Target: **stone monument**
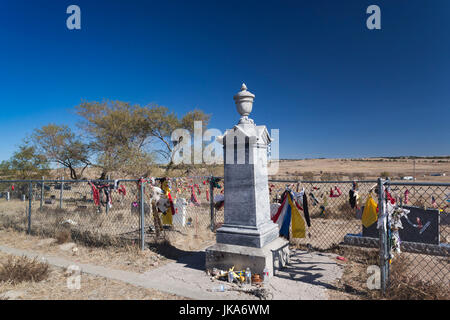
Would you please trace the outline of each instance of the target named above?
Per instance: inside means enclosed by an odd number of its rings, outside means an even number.
[[[264,125],[256,126],[253,120],[248,117],[252,110],[254,95],[248,91],[244,83],[240,92],[234,96],[237,109],[241,117],[237,125],[225,132],[218,140],[224,146],[224,224],[216,233],[216,244],[206,249],[206,269],[218,268],[225,270],[233,266],[238,270],[242,270],[248,267],[255,273],[262,274],[264,268],[268,267],[270,277],[274,272],[274,268],[280,268],[288,262],[289,252],[288,242],[279,237],[278,225],[272,222],[270,218],[270,209],[267,167],[267,150],[271,140],[269,133]]]

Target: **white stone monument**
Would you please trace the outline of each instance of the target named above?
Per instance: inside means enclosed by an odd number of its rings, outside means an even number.
[[[242,270],[248,267],[255,273],[261,274],[266,266],[269,270],[269,275],[272,276],[274,268],[280,268],[288,262],[289,250],[287,241],[279,237],[278,225],[272,222],[270,218],[270,208],[267,167],[267,149],[271,141],[267,128],[263,125],[256,126],[253,120],[248,117],[252,109],[253,101],[255,96],[247,90],[247,87],[243,84],[240,92],[234,96],[237,110],[241,116],[240,121],[231,129],[227,130],[223,136],[217,139],[224,145],[224,193],[225,197],[224,208],[224,225],[217,230],[216,239],[217,243],[206,250],[206,269],[217,268],[226,270],[234,265],[235,270]]]

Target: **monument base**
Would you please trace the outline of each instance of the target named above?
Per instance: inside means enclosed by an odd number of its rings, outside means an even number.
[[[265,246],[273,241],[279,237],[279,230],[277,225],[270,220],[269,221],[257,227],[254,227],[238,225],[225,224],[220,228],[216,231],[216,237],[217,243],[252,247],[261,248]]]
[[[280,269],[289,263],[289,242],[281,238],[278,238],[261,248],[218,243],[206,249],[206,270],[216,268],[222,270],[228,271],[228,269],[234,266],[234,270],[240,271],[249,267],[252,273],[263,274],[263,270],[267,267],[269,271],[269,276],[271,277],[275,274],[276,270]]]

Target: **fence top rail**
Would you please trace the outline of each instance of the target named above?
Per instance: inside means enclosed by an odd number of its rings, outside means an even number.
[[[28,180],[0,180],[0,183],[81,183],[96,182],[103,183],[128,182],[139,182],[141,179],[121,179],[111,180],[113,179],[105,180],[94,179],[90,180],[85,179],[83,180],[71,180],[51,179],[47,180],[37,179],[30,179]],[[337,184],[344,184],[356,182],[357,183],[377,183],[379,180],[334,180],[326,181],[318,180],[320,181],[312,180],[300,180],[268,179],[269,182],[278,183],[303,183],[326,184],[332,183]],[[386,184],[398,186],[435,186],[450,187],[450,183],[436,182],[413,182],[399,181],[383,180],[383,183]],[[211,177],[223,179],[223,177],[213,176],[189,176],[187,177],[182,177],[168,178],[171,179],[178,179],[182,178],[186,179],[203,178],[209,178]],[[155,179],[159,179],[156,176]]]
[[[446,183],[438,182],[440,183],[430,182],[410,182],[390,181],[384,181],[384,184],[399,186],[435,186],[450,187],[450,183]]]
[[[0,183],[43,183],[41,182],[48,183],[82,183],[95,182],[114,183],[117,180],[101,180],[96,179],[88,180],[65,180],[57,179],[59,180],[51,179],[47,180],[37,179],[32,179],[30,180],[0,180]],[[120,182],[137,182],[140,180],[138,179],[116,179]]]
[[[80,180],[52,179],[42,179],[12,180],[1,180],[0,178],[0,183],[43,183],[41,182],[48,183],[83,183],[94,182],[111,183],[115,183],[116,181],[121,182],[139,182],[140,178],[138,179],[107,179],[103,180],[97,179],[84,179]],[[187,176],[185,177],[168,177],[168,179],[195,179],[204,178],[208,179],[213,176]],[[157,179],[161,179],[161,177],[151,177]],[[148,177],[143,179],[149,179]]]
[[[333,180],[328,181],[324,181],[320,180],[321,181],[307,180],[285,180],[273,179],[269,179],[269,182],[284,183],[318,183],[316,184],[323,183],[351,183],[355,182],[360,183],[377,183],[377,180],[345,180],[337,181],[339,180],[331,181]]]

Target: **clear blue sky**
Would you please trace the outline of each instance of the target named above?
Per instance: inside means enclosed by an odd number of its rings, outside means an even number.
[[[211,127],[223,130],[234,125],[238,118],[232,98],[244,81],[256,96],[252,117],[257,123],[280,129],[280,157],[285,158],[330,157],[358,157],[388,155],[449,155],[450,148],[450,1],[444,0],[264,1],[164,1],[0,0],[0,161],[9,158],[23,138],[34,129],[50,122],[75,126],[77,119],[70,109],[84,100],[116,99],[140,104],[155,103],[166,106],[181,114],[196,107],[212,114]],[[374,3],[381,7],[382,30],[369,31],[366,27],[366,7]],[[66,25],[66,7],[72,4],[80,5],[82,15],[81,30],[67,30]]]

